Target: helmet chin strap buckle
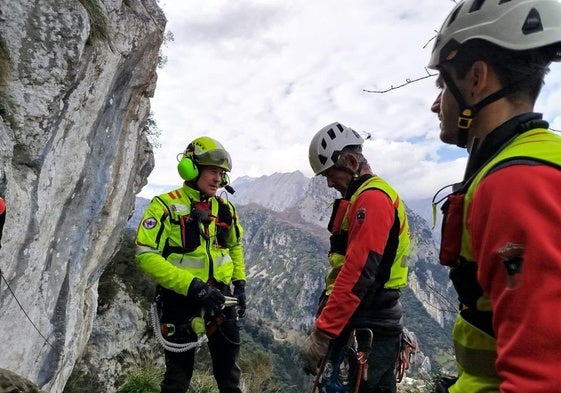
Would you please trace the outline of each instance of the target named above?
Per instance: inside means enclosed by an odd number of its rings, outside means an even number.
[[[473,119],[473,112],[471,109],[467,108],[462,111],[462,112],[458,117],[457,125],[459,129],[464,130],[468,130],[471,126]]]
[[[467,146],[468,132],[472,124],[474,111],[469,108],[465,108],[458,117],[457,121],[458,133],[458,139],[456,145],[459,147],[464,148]]]

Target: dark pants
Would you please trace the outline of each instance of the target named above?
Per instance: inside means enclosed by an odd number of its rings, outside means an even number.
[[[401,334],[389,335],[383,335],[374,333],[372,339],[372,345],[368,357],[367,381],[361,381],[359,391],[359,393],[396,393],[397,389],[395,371],[396,364],[400,349],[401,341]],[[340,337],[332,342],[329,350],[328,357],[336,369],[336,361],[348,341],[349,332],[343,332]],[[364,342],[359,339],[359,348],[365,347]],[[351,378],[353,387],[357,370]],[[325,387],[325,391],[331,391],[330,388]],[[364,348],[359,351],[365,351]]]
[[[395,370],[396,364],[400,349],[401,341],[401,335],[380,335],[375,333],[373,337],[373,343],[371,351],[368,357],[368,364],[367,381],[362,381],[360,386],[359,393],[394,393],[397,391]]]
[[[239,386],[241,371],[237,363],[240,350],[240,336],[234,308],[226,308],[224,311],[225,319],[209,337],[208,346],[212,361],[213,373],[220,393],[242,393]],[[195,356],[195,349],[178,353],[165,350],[165,359],[166,369],[161,386],[161,393],[185,393],[189,387],[193,373]],[[182,296],[165,293],[163,301],[163,311],[162,322],[168,322],[180,325],[186,325],[190,317],[196,315],[196,312],[186,312],[190,307],[180,307],[186,298]],[[197,336],[189,331],[178,334],[175,340],[170,337],[170,341],[181,342],[192,342],[197,340]],[[176,310],[184,310],[179,315]]]
[[[456,381],[458,377],[452,377],[446,376],[448,377],[442,377],[436,382],[433,390],[432,393],[447,393],[449,392],[448,388],[452,386]]]

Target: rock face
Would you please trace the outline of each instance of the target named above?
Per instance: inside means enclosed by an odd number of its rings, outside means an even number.
[[[8,370],[0,369],[0,392],[15,392],[38,393],[45,393],[38,389],[36,385],[14,373]]]
[[[114,252],[124,227],[133,207],[135,194],[139,192],[153,166],[153,156],[144,125],[149,114],[149,99],[154,93],[160,46],[163,40],[166,20],[156,0],[3,0],[0,4],[0,181],[0,194],[5,198],[8,208],[0,259],[1,277],[0,285],[0,364],[52,393],[61,392],[76,360],[88,341],[96,311],[98,279]]]

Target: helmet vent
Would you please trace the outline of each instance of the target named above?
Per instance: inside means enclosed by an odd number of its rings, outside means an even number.
[[[504,3],[510,2],[512,0],[500,0],[499,2],[499,6],[500,5]]]
[[[477,0],[473,2],[470,8],[468,13],[471,13],[480,10],[485,1],[486,0]]]
[[[449,22],[448,20],[447,26],[450,26],[456,19],[459,12],[462,8],[464,4],[465,3],[462,3],[454,10],[452,15],[450,15]]]
[[[540,15],[538,11],[533,7],[528,14],[524,23],[522,27],[522,32],[526,35],[538,32],[543,31],[543,27]]]
[[[327,131],[327,134],[331,139],[332,140],[336,138],[335,132],[334,132],[333,128],[332,128]]]

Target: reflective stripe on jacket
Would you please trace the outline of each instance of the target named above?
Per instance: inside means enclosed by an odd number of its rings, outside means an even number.
[[[206,201],[201,201],[199,192],[184,184],[182,188],[155,197],[150,203],[138,228],[136,241],[137,247],[136,258],[140,268],[153,277],[157,283],[180,294],[185,295],[193,278],[197,277],[206,283],[210,278],[227,285],[231,280],[246,280],[241,241],[243,230],[238,221],[234,206],[228,201],[213,196]]]

